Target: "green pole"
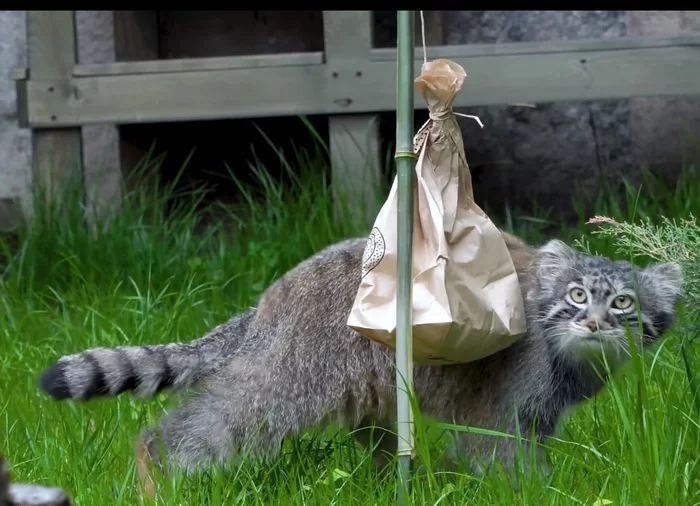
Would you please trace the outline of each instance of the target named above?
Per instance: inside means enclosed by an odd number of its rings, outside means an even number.
[[[398,460],[397,493],[399,505],[404,506],[408,504],[409,483],[413,443],[413,419],[409,395],[413,388],[412,331],[412,255],[414,200],[414,170],[416,157],[413,151],[414,123],[414,11],[397,11],[397,130],[395,159],[397,168],[398,188],[398,238],[396,358]]]

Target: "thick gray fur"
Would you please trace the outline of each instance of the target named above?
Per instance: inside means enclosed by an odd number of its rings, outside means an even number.
[[[95,349],[63,357],[43,372],[41,387],[56,398],[85,399],[95,395],[114,395],[129,390],[146,397],[165,389],[175,390],[196,386],[191,397],[166,417],[156,429],[147,430],[140,439],[156,459],[163,447],[168,463],[187,468],[230,462],[242,451],[259,458],[276,456],[284,439],[333,421],[355,430],[357,439],[367,445],[371,426],[393,431],[395,408],[394,352],[349,329],[346,322],[358,288],[365,239],[338,242],[306,260],[268,287],[256,307],[236,316],[193,343],[162,346]],[[581,255],[560,241],[551,241],[537,250],[504,233],[519,275],[528,316],[528,335],[505,350],[473,363],[444,366],[416,366],[414,385],[422,411],[440,420],[514,433],[517,425],[524,437],[534,428],[538,442],[552,434],[565,411],[597,393],[605,385],[593,359],[604,357],[613,371],[630,355],[624,324],[626,318],[638,347],[657,341],[672,324],[682,284],[682,272],[677,264],[661,264],[642,269],[601,257]],[[497,440],[497,458],[506,466],[514,461],[516,446],[512,439],[479,437],[458,433],[449,460],[468,458],[479,472],[488,461]],[[632,293],[637,283],[635,311],[625,315],[611,313],[609,302],[617,293]],[[375,462],[380,466],[397,445],[394,436],[386,433],[374,450]],[[566,295],[575,283],[588,293],[588,305],[577,307]]]

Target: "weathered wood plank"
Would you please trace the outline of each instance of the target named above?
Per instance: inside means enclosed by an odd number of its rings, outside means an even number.
[[[520,42],[452,45],[446,46],[434,46],[428,45],[427,52],[428,59],[446,58],[467,58],[519,55],[523,56],[562,53],[597,52],[676,47],[693,47],[700,46],[700,35],[686,35],[655,37],[628,37],[608,39],[590,39]],[[379,48],[371,50],[370,57],[372,61],[396,62],[396,48]],[[416,51],[414,57],[417,61],[423,59],[422,51]]]
[[[74,11],[28,11],[28,58],[31,80],[46,81],[52,84],[41,87],[43,92],[61,101],[69,100],[74,93],[70,76],[77,59]],[[65,185],[82,180],[82,139],[80,127],[54,126],[50,116],[43,126],[52,128],[35,128],[43,125],[33,125],[34,129],[32,133],[34,186],[40,188],[48,199],[56,198]]]
[[[32,133],[34,188],[41,191],[43,196],[49,199],[59,198],[65,185],[74,185],[82,187],[83,183],[82,164],[82,137],[80,128],[58,128],[56,129],[34,129]]]
[[[379,116],[375,114],[335,115],[329,118],[329,131],[332,177],[334,196],[340,199],[338,209],[345,213],[356,211],[365,213],[365,218],[372,219],[378,210],[378,191],[381,174],[380,153]]]
[[[106,64],[77,65],[73,71],[73,75],[77,77],[89,76],[122,75],[160,73],[174,73],[219,70],[276,67],[304,65],[322,65],[325,55],[321,52],[310,52],[308,53],[290,53],[253,55],[226,57],[194,58],[147,61],[128,61]]]
[[[28,81],[28,104],[30,123],[37,125],[76,125],[95,122],[134,123],[276,116],[295,115],[304,110],[324,110],[328,101],[324,66],[311,66],[180,73],[175,80],[171,74],[158,74],[77,78],[72,80],[75,92],[71,97],[58,97],[46,91],[50,82]]]
[[[15,81],[20,80],[27,79],[28,77],[28,72],[26,68],[15,68],[10,71],[10,79],[15,80]]]
[[[77,56],[74,15],[74,11],[28,11],[28,58],[32,79],[50,79],[63,78],[70,75],[73,67],[76,63]]]
[[[321,65],[324,61],[324,52],[268,54],[227,57],[191,58],[164,60],[150,60],[149,51],[139,61],[117,55],[119,62],[107,64],[96,64],[76,65],[73,70],[73,76],[80,77],[160,73],[195,72],[199,71],[311,65]],[[598,40],[561,41],[555,45],[551,42],[537,42],[435,46],[434,42],[442,35],[436,27],[437,23],[433,16],[430,30],[425,30],[428,41],[427,53],[430,59],[441,58],[528,54],[586,51],[596,51],[677,46],[700,46],[700,37],[694,35],[657,38],[625,38]],[[396,60],[396,50],[392,48],[370,49],[370,60],[392,62]],[[13,69],[11,77],[16,80],[26,78],[26,69]],[[115,32],[118,26],[125,26],[123,20],[117,26],[116,20],[123,17],[117,14],[133,11],[116,11],[115,15]],[[123,39],[125,44],[133,45],[133,37],[124,34]],[[416,51],[415,60],[422,60],[422,52]],[[123,38],[114,36],[119,40]]]
[[[379,150],[380,144],[378,124],[379,119],[376,114],[362,114],[358,115],[329,115],[329,137],[333,190],[338,205],[336,209],[341,212],[364,212],[369,219],[376,213],[376,195],[381,173],[380,156]],[[326,77],[330,71],[331,79],[354,83],[361,82],[365,63],[368,59],[372,45],[372,31],[373,21],[371,11],[323,11],[324,25],[324,50],[327,69]],[[354,204],[348,207],[340,206],[341,202]]]
[[[367,58],[372,46],[373,35],[372,30],[373,25],[371,11],[323,11],[324,37],[324,52],[329,63],[338,64],[347,60],[356,61]]]
[[[34,81],[34,74],[27,85],[29,123],[34,126],[60,125],[69,126],[95,122],[142,122],[275,116],[284,115],[361,113],[391,110],[395,101],[395,61],[363,63],[362,76],[335,77],[322,65],[181,73],[176,80],[167,74],[89,77],[72,79],[75,94],[56,94],[47,91],[49,82]],[[568,51],[561,51],[562,42],[537,43],[528,53],[516,51],[491,55],[457,54],[455,47],[434,48],[432,57],[449,57],[464,67],[469,75],[463,92],[457,95],[455,107],[523,102],[545,102],[623,98],[639,96],[689,95],[700,93],[700,36],[672,37],[678,45],[672,45],[669,40],[645,40],[643,47],[611,48],[610,41],[576,41]],[[416,96],[416,108],[426,108],[421,98]],[[416,76],[420,69],[421,60],[416,60]],[[470,53],[469,46],[457,46]],[[599,49],[581,49],[594,46]]]
[[[6,197],[4,198],[0,198],[0,231],[5,230],[11,230],[23,221],[22,203],[20,197]]]

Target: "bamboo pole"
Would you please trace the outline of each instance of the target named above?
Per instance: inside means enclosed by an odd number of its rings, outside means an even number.
[[[414,11],[398,11],[397,18],[397,131],[395,156],[397,169],[398,187],[398,239],[396,359],[398,460],[397,487],[398,504],[404,506],[408,504],[409,484],[413,446],[413,415],[409,397],[413,389],[412,330],[412,255],[414,200],[414,171],[416,157],[413,150],[414,123],[413,119],[414,109]]]

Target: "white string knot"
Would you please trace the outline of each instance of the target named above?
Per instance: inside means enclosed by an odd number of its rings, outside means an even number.
[[[429,116],[430,120],[435,121],[445,121],[449,119],[454,117],[455,113],[451,108],[447,108],[449,109],[445,109],[437,111],[429,111]]]
[[[483,124],[478,116],[464,114],[454,111],[450,108],[439,111],[429,111],[429,119],[433,121],[445,121],[455,116],[459,116],[469,118],[474,120],[478,123],[481,128],[485,128]]]

